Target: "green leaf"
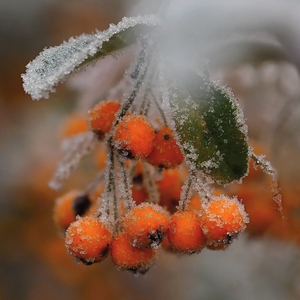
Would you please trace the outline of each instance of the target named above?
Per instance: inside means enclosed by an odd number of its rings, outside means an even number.
[[[71,38],[66,42],[58,46],[49,48],[43,51],[31,62],[26,67],[26,73],[22,74],[24,90],[31,95],[33,99],[48,98],[49,92],[53,92],[56,85],[67,78],[73,72],[90,62],[106,56],[136,43],[140,36],[151,32],[151,27],[158,25],[158,19],[154,16],[138,16],[130,18],[123,18],[117,25],[111,24],[107,30],[93,34],[83,34],[75,38]]]
[[[248,155],[247,128],[244,122],[244,118],[237,101],[229,91],[211,82],[205,82],[200,76],[193,76],[191,81],[173,88],[170,101],[173,120],[174,120],[179,142],[182,146],[188,160],[196,169],[201,171],[208,175],[218,183],[223,184],[227,184],[235,180],[239,180],[248,173]]]

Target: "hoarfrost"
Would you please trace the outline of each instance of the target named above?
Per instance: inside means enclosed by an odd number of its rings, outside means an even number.
[[[149,165],[142,161],[142,165],[143,169],[145,175],[144,180],[145,185],[148,192],[149,200],[152,203],[158,203],[159,201],[159,193],[157,185],[156,185],[154,180],[155,176],[155,170],[151,169]]]
[[[135,205],[135,203],[132,197],[131,189],[131,185],[129,181],[130,176],[128,171],[123,162],[120,162],[120,171],[118,175],[118,181],[117,188],[118,198],[123,199],[124,199],[124,203],[126,212],[130,211]]]
[[[270,162],[265,159],[265,155],[257,155],[252,152],[250,154],[253,159],[255,163],[255,166],[260,168],[267,174],[271,177],[271,189],[273,201],[276,203],[278,210],[283,218],[283,214],[282,209],[283,211],[282,202],[282,197],[278,183],[277,173],[275,169],[273,167]]]
[[[196,172],[198,173],[193,176],[193,188],[198,194],[201,197],[202,201],[204,204],[208,202],[208,200],[213,198],[212,184],[214,183],[212,179],[208,176],[201,172]]]
[[[181,210],[185,210],[188,206],[190,202],[192,195],[192,190],[191,188],[193,176],[191,171],[187,177],[181,189],[180,198],[178,205],[178,209]]]
[[[37,100],[49,97],[49,92],[53,92],[55,89],[54,87],[60,82],[64,80],[82,64],[86,60],[94,57],[101,48],[104,42],[107,42],[112,36],[136,25],[143,24],[153,26],[158,24],[158,18],[152,15],[147,16],[125,17],[116,25],[112,23],[106,31],[91,34],[83,34],[75,38],[71,38],[66,42],[58,46],[46,49],[42,52],[31,62],[26,67],[26,73],[21,76],[23,80],[23,88],[32,98]]]
[[[78,165],[83,157],[91,153],[95,146],[96,142],[95,135],[91,132],[86,132],[88,133],[79,134],[73,137],[68,139],[63,142],[63,149],[64,155],[59,163],[54,175],[52,179],[50,180],[49,185],[53,190],[58,190],[62,187],[65,180],[69,177],[71,173]]]

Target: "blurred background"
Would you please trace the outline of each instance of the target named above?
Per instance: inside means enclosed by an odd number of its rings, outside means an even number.
[[[150,8],[143,5],[143,1],[133,0],[70,0],[66,1],[44,0],[0,0],[0,192],[0,299],[59,299],[119,299],[129,300],[142,299],[184,299],[188,300],[205,299],[300,299],[300,200],[299,196],[300,106],[300,82],[297,70],[292,63],[279,59],[247,63],[241,62],[213,69],[213,76],[230,87],[242,104],[249,127],[251,142],[258,152],[266,153],[268,158],[277,169],[282,190],[285,220],[280,219],[272,201],[266,176],[254,170],[241,186],[229,187],[229,193],[239,194],[244,201],[251,220],[248,231],[226,251],[214,251],[204,250],[200,255],[182,256],[161,252],[155,266],[145,276],[135,277],[131,274],[118,271],[108,259],[99,265],[87,267],[77,265],[65,251],[64,242],[55,227],[52,217],[53,203],[58,194],[50,189],[47,184],[53,173],[60,155],[59,146],[59,129],[64,119],[76,105],[77,95],[67,84],[60,85],[50,99],[36,102],[24,93],[20,75],[25,72],[25,65],[37,56],[43,48],[59,44],[70,37],[85,33],[106,29],[109,23],[116,23],[125,15],[155,11],[155,4]],[[67,184],[65,190],[85,180],[82,174],[75,174]]]

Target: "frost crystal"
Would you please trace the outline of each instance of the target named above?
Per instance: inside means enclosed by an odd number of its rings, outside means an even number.
[[[103,43],[108,41],[115,35],[137,25],[142,24],[151,26],[158,25],[158,19],[151,15],[149,16],[140,16],[127,18],[123,18],[117,25],[111,24],[107,30],[102,32],[97,32],[94,34],[83,34],[75,38],[71,38],[66,42],[58,46],[49,48],[40,53],[40,55],[26,66],[26,73],[22,75],[24,89],[32,98],[37,100],[49,97],[49,92],[53,92],[56,85],[60,82],[64,80],[87,60],[94,59],[98,56],[103,56],[112,49],[102,49]]]
[[[92,132],[88,132],[83,134],[79,134],[63,142],[63,149],[64,155],[59,163],[56,171],[52,179],[50,180],[49,185],[52,189],[56,190],[60,189],[63,185],[64,181],[69,177],[71,173],[78,165],[83,157],[89,154],[94,148],[96,141],[94,134]]]

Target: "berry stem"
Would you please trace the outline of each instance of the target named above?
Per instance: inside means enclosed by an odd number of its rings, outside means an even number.
[[[283,213],[282,201],[282,197],[278,183],[277,173],[276,171],[269,162],[264,159],[266,157],[263,155],[258,155],[252,152],[251,154],[251,158],[252,158],[256,167],[258,167],[267,174],[271,177],[271,186],[272,198],[275,203],[276,203],[277,207],[278,210],[281,216],[281,218],[284,218]]]
[[[189,173],[181,190],[180,197],[179,205],[178,206],[178,210],[183,211],[184,211],[187,209],[189,201],[191,197],[191,192],[190,194],[193,179],[193,175],[190,173]]]
[[[127,171],[123,161],[119,159],[119,162],[121,170],[121,180],[123,184],[125,196],[124,202],[125,206],[126,213],[130,211],[135,205],[135,204],[132,198],[131,193],[129,186],[128,177]]]
[[[142,165],[144,174],[144,180],[149,197],[149,202],[158,204],[157,203],[159,202],[159,196],[157,186],[153,180],[153,176],[154,175],[150,174],[149,166],[146,163],[142,161]]]
[[[141,64],[138,59],[137,62],[138,65],[135,70],[137,70],[139,77],[137,75],[137,80],[135,85],[132,90],[130,95],[129,96],[123,103],[120,110],[119,111],[116,116],[113,126],[114,129],[118,124],[122,118],[123,118],[135,99],[143,83],[146,76],[149,65],[149,61],[148,64],[143,58],[143,64]],[[146,51],[144,44],[140,52],[142,52]],[[144,69],[142,73],[141,72],[141,66],[144,65]]]
[[[115,158],[113,145],[112,141],[112,137],[110,137],[108,141],[109,155],[109,169],[108,180],[109,184],[107,188],[108,188],[108,191],[112,194],[113,198],[113,202],[111,203],[110,212],[111,215],[113,211],[113,213],[114,219],[113,219],[115,226],[114,231],[117,232],[118,226],[118,222],[116,222],[116,221],[118,217],[118,211],[117,200],[115,184],[114,167],[114,162]]]
[[[142,104],[141,105],[139,110],[139,114],[147,116],[148,112],[150,106],[150,102],[148,96],[148,95],[150,91],[150,86],[148,85],[145,92]]]
[[[203,202],[208,202],[213,198],[213,194],[211,186],[214,183],[213,180],[201,172],[196,172],[194,169],[192,172],[193,182],[193,186],[195,190],[201,198]]]
[[[106,182],[105,184],[104,191],[101,197],[101,203],[99,208],[96,214],[96,217],[100,218],[101,217],[105,218],[107,215],[110,219],[113,215],[113,219],[111,220],[112,224],[115,224],[115,221],[117,217],[116,204],[117,201],[115,189],[114,172],[114,154],[112,142],[112,137],[110,137],[107,142],[108,144],[108,154],[105,173]]]
[[[152,90],[152,88],[150,91],[153,101],[159,112],[162,118],[164,125],[167,125],[167,122],[165,114],[160,104],[157,100],[157,99],[154,94]]]

